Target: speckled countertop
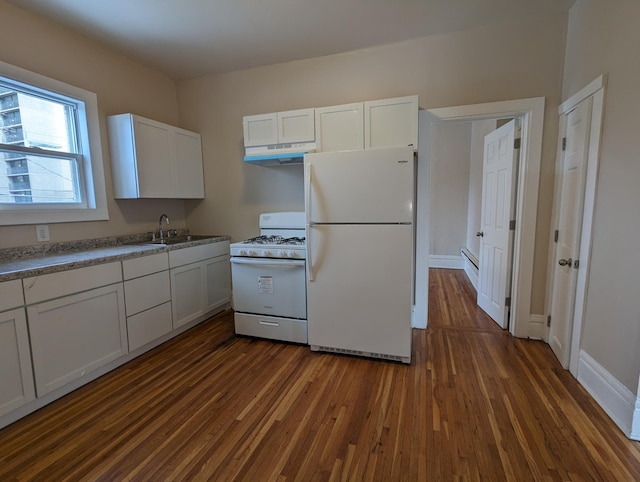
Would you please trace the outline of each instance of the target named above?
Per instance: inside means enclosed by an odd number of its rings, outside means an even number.
[[[52,273],[77,268],[126,259],[204,244],[229,240],[230,236],[212,236],[207,238],[167,245],[155,244],[143,244],[150,239],[148,234],[118,236],[61,243],[50,243],[39,245],[12,248],[0,249],[0,282]]]

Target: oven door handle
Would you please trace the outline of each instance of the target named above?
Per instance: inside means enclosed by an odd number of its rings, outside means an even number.
[[[245,264],[277,267],[292,268],[303,267],[305,263],[305,260],[282,259],[271,259],[243,257],[232,257],[230,259],[231,263],[240,264]]]

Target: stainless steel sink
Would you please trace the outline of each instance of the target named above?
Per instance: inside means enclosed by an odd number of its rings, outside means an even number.
[[[139,242],[135,244],[146,244],[167,245],[171,245],[194,241],[209,239],[216,237],[211,235],[179,235],[177,236],[163,238],[162,240],[158,239],[146,241]]]

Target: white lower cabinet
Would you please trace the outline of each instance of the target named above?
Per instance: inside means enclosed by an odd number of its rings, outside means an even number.
[[[123,261],[124,287],[126,304],[128,343],[129,350],[133,351],[172,331],[172,321],[171,298],[168,257],[166,253],[157,254]]]
[[[27,308],[27,313],[36,390],[38,398],[128,353],[122,272],[120,262],[116,262],[23,279],[23,283]]]
[[[168,339],[176,328],[191,322],[201,321],[230,302],[231,292],[229,242],[224,241],[182,248],[120,261],[95,265],[0,283],[0,428],[18,419],[20,406],[31,411],[42,406],[38,399],[48,394],[45,400],[60,396],[99,374],[98,369],[108,370],[144,351],[144,347],[163,337]]]
[[[0,416],[5,414],[27,403],[35,398],[34,386],[25,313],[24,306],[0,313]],[[0,289],[5,290],[7,283],[0,283]],[[23,295],[20,290],[20,301]],[[21,282],[17,281],[19,287]]]
[[[48,393],[128,353],[123,291],[122,282],[88,291],[33,305],[27,308],[36,388],[38,397]]]
[[[215,243],[177,250],[169,252],[173,318],[173,325],[174,329],[184,324],[199,318],[229,302],[231,292],[229,254],[229,241]]]

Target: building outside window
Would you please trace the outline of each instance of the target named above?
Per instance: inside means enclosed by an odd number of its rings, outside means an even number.
[[[108,219],[105,193],[96,98],[94,94],[0,62],[0,224],[22,224],[42,222],[60,222]],[[2,76],[6,71],[19,74],[15,76]]]

